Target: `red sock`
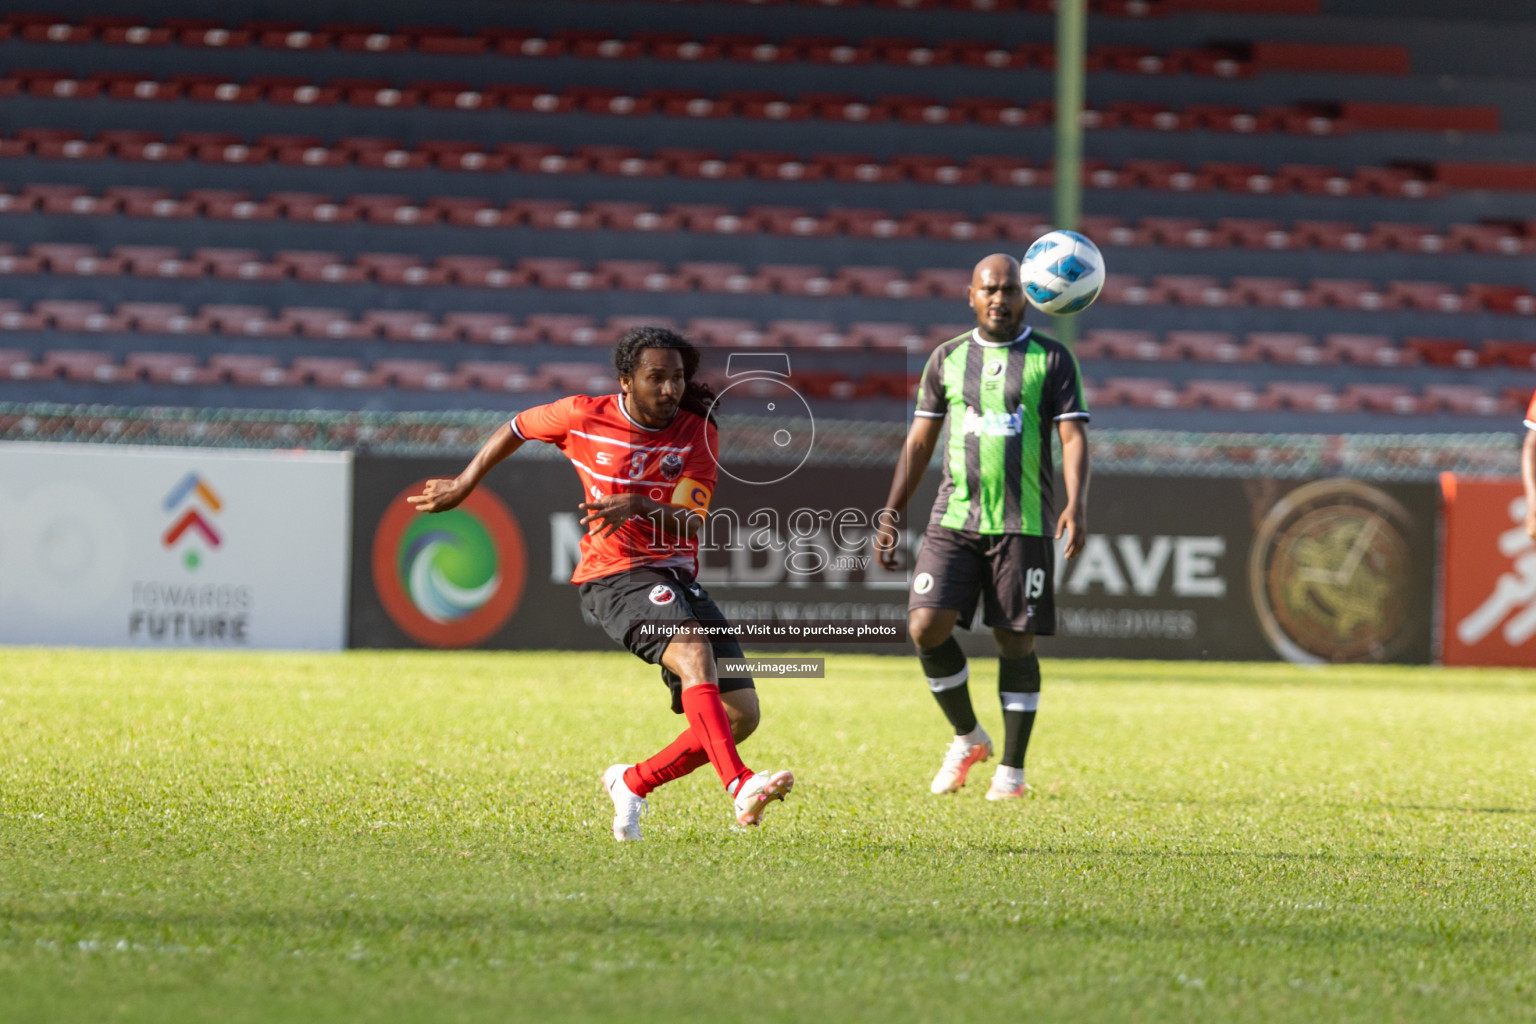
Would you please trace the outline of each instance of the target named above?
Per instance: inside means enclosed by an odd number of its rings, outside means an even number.
[[[706,683],[692,686],[682,690],[681,701],[685,716],[697,743],[707,755],[726,788],[730,790],[733,783],[752,774],[739,758],[725,708],[720,698],[718,684]]]
[[[685,776],[708,763],[708,758],[691,729],[687,729],[667,747],[650,758],[627,769],[624,775],[624,783],[636,796],[645,797],[654,789],[666,783]]]

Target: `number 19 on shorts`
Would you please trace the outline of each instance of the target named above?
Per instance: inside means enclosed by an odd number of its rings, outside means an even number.
[[[1046,570],[1042,568],[1032,568],[1025,573],[1024,588],[1026,598],[1033,599],[1041,597],[1044,592],[1046,580]]]

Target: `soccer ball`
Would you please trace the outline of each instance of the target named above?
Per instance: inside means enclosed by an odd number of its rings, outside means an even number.
[[[1074,314],[1086,308],[1098,297],[1105,281],[1104,261],[1099,250],[1086,236],[1072,231],[1058,230],[1047,233],[1030,245],[1021,262],[1022,282],[1028,302],[1043,312],[1055,315]]]

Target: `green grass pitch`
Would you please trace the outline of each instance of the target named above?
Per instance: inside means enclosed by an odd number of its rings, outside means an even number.
[[[626,655],[367,653],[317,656],[6,650],[0,685],[0,1021],[126,1021],[893,1020],[1106,1021],[1536,1021],[1536,675],[1525,672],[1047,661],[1043,707],[1028,767],[1034,798],[1001,806],[982,799],[989,764],[957,798],[927,794],[947,733],[911,659],[831,655],[828,680],[763,682],[764,727],[742,750],[754,767],[794,767],[798,788],[756,831],[728,830],[728,803],[708,770],[653,795],[643,844],[615,844],[596,777],[608,763],[648,755],[678,731],[654,672]],[[989,729],[999,726],[991,661],[975,660],[972,688]]]

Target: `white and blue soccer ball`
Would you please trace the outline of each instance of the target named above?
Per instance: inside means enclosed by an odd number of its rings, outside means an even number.
[[[1105,283],[1106,271],[1101,253],[1092,241],[1080,233],[1066,230],[1054,230],[1042,236],[1029,246],[1021,261],[1022,284],[1028,301],[1040,311],[1054,315],[1077,314],[1094,302]]]

